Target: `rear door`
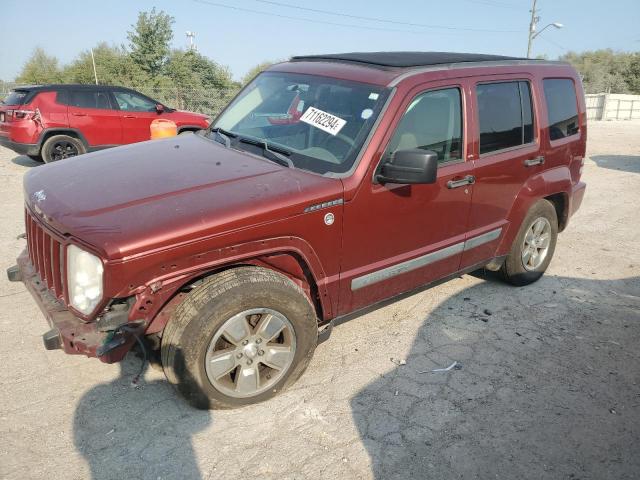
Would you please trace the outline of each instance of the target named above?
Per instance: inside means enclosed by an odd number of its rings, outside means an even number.
[[[113,94],[121,114],[123,129],[123,143],[132,143],[149,140],[150,138],[150,124],[154,119],[161,118],[156,109],[156,102],[142,95],[128,91],[120,90],[114,90]]]
[[[68,106],[69,126],[80,131],[90,146],[112,146],[122,144],[122,130],[120,113],[112,103],[108,91],[101,89],[73,89],[68,92]]]
[[[475,180],[469,224],[468,239],[460,268],[469,267],[493,257],[500,237],[505,233],[507,228],[519,229],[519,225],[508,225],[507,218],[516,197],[529,177],[542,170],[540,140],[537,131],[537,112],[532,94],[532,79],[525,75],[503,75],[475,79],[471,94],[475,113],[475,133],[474,172]]]

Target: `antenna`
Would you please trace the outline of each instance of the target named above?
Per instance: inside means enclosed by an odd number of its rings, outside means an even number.
[[[196,47],[194,43],[195,33],[195,32],[190,31],[186,31],[185,34],[189,41],[189,50],[191,51],[195,51],[196,49]]]

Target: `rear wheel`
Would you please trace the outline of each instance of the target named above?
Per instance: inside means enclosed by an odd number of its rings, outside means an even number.
[[[266,400],[293,383],[306,369],[317,344],[317,321],[314,309],[302,290],[285,276],[264,268],[240,267],[211,276],[192,291],[176,310],[163,333],[161,352],[162,364],[168,379],[196,408],[234,408]]]
[[[553,256],[557,239],[558,227],[557,214],[553,205],[548,201],[543,199],[534,204],[527,214],[513,243],[510,251],[501,269],[503,276],[508,282],[518,286],[523,286],[537,281],[546,270]]]
[[[42,148],[42,157],[45,163],[48,163],[65,159],[86,153],[86,150],[83,143],[76,138],[66,135],[54,135],[46,140]]]

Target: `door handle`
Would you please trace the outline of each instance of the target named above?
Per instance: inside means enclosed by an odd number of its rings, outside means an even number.
[[[125,115],[122,117],[127,118],[132,118],[130,119],[136,118],[135,116],[131,115]]]
[[[447,182],[447,188],[452,189],[461,187],[467,185],[474,184],[475,182],[475,177],[471,175],[468,175],[464,177],[465,178],[455,180],[451,180]]]
[[[87,115],[84,113],[72,113],[73,116],[83,117]]]
[[[545,160],[544,156],[539,156],[537,157],[532,159],[528,159],[524,160],[524,165],[527,167],[535,166],[544,164]]]

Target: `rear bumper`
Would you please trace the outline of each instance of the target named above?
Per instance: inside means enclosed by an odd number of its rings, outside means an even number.
[[[40,148],[39,144],[29,144],[16,142],[12,141],[8,136],[0,135],[0,146],[8,148],[21,155],[30,155],[35,156],[39,155]]]
[[[125,330],[115,332],[106,332],[98,331],[95,322],[87,323],[77,317],[58,299],[50,292],[45,283],[41,281],[31,264],[26,250],[17,258],[17,265],[8,269],[7,274],[9,281],[22,281],[34,299],[44,316],[50,328],[43,336],[44,345],[46,349],[61,349],[68,354],[81,354],[91,357],[95,357],[106,363],[112,363],[122,360],[136,340],[136,335],[142,334],[142,325],[138,329],[133,324]]]

